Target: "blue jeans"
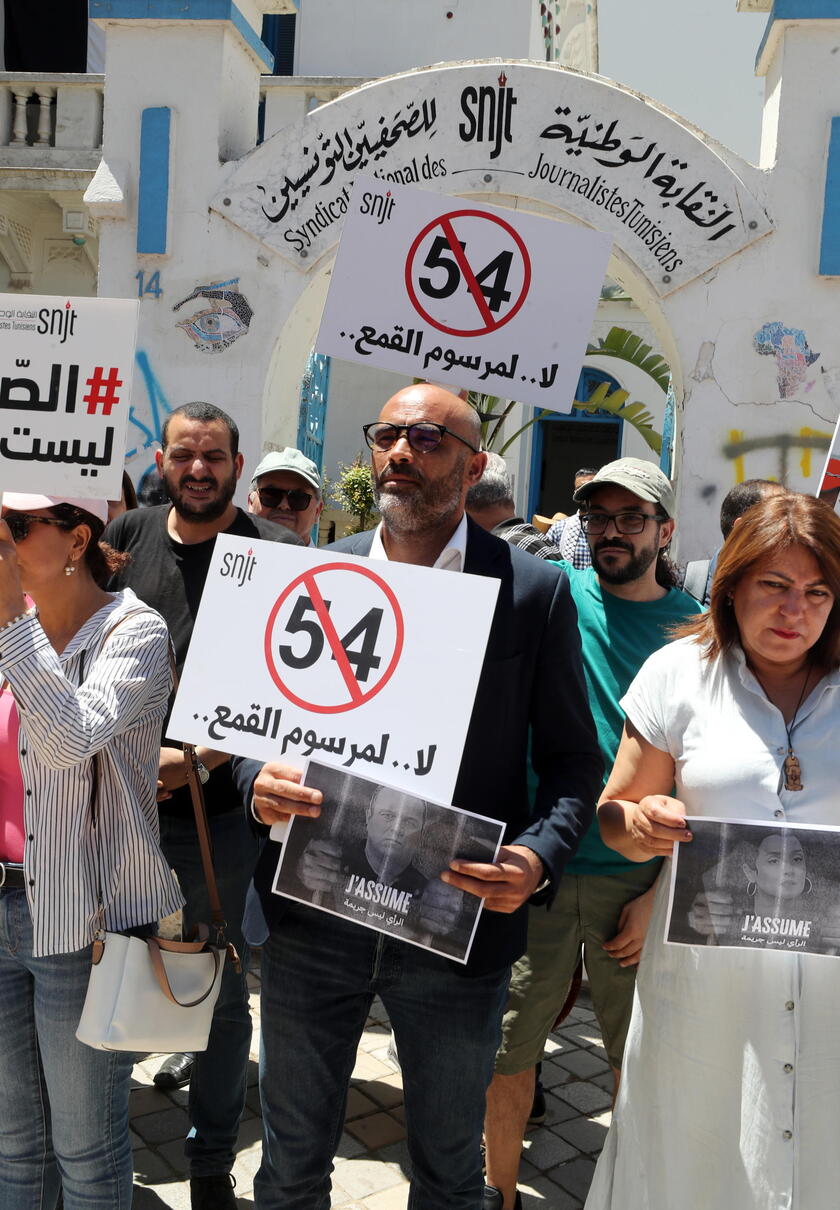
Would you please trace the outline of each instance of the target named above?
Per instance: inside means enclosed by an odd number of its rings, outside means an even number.
[[[65,1210],[129,1210],[132,1199],[132,1158],[127,1120],[131,1071],[136,1056],[130,1053],[97,1051],[77,1041],[75,1035],[85,998],[90,970],[90,947],[74,953],[38,958],[32,957],[32,922],[24,890],[0,890],[0,1087],[3,1103],[0,1112],[0,1210],[52,1210],[62,1188]]]
[[[358,1044],[374,994],[379,994],[389,1014],[398,1047],[404,1087],[406,1126],[413,1173],[408,1210],[480,1210],[483,1186],[480,1152],[486,1090],[492,1075],[510,969],[468,978],[449,960],[301,905],[292,905],[263,949],[262,968],[260,1090],[264,1124],[263,1158],[253,1186],[258,1210],[329,1210],[332,1161],[342,1133],[348,1087]]]
[[[243,966],[240,975],[226,961],[219,998],[216,1005],[207,1050],[196,1055],[190,1084],[188,1106],[191,1128],[185,1146],[192,1177],[229,1173],[233,1165],[236,1141],[247,1088],[247,1068],[252,1032],[246,981],[248,950],[241,931],[245,897],[258,853],[258,841],[250,829],[242,809],[209,817],[216,878],[222,907],[227,921],[227,939],[235,944]],[[184,911],[186,926],[210,921],[210,910],[193,817],[160,816],[161,848],[177,874],[186,903]]]

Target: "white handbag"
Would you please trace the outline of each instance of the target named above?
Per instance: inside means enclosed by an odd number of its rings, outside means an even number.
[[[210,838],[194,747],[183,745],[203,870],[208,892],[214,936],[211,941],[208,925],[197,925],[195,939],[179,942],[106,931],[102,896],[99,840],[97,835],[98,925],[92,948],[92,967],[84,1006],[76,1033],[78,1040],[96,1049],[171,1053],[205,1051],[227,955],[239,970],[239,959],[233,946],[225,942],[225,924],[213,868]],[[92,823],[97,830],[99,759],[94,757],[91,802]],[[174,683],[177,688],[174,658],[170,649]]]
[[[75,1037],[95,1049],[177,1053],[205,1051],[224,966],[225,950],[202,942],[176,942],[154,937],[146,939],[108,931],[94,945],[94,955],[86,999]]]

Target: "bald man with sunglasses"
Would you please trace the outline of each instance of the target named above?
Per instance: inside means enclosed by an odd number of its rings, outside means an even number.
[[[601,775],[601,761],[584,685],[576,617],[566,574],[487,533],[465,516],[465,495],[485,469],[477,415],[466,403],[443,388],[424,383],[400,390],[365,429],[381,521],[376,530],[343,539],[329,550],[496,578],[501,584],[453,799],[460,808],[506,821],[505,841],[495,863],[453,862],[437,884],[442,904],[453,891],[481,896],[485,905],[467,966],[270,893],[279,854],[277,844],[267,840],[258,864],[246,922],[253,942],[262,942],[262,1063],[263,1159],[254,1186],[258,1210],[329,1210],[332,1156],[341,1134],[348,1082],[373,995],[381,996],[390,1017],[400,1055],[412,1172],[411,1210],[481,1210],[483,1189],[480,1148],[486,1089],[491,1078],[511,962],[524,951],[528,900],[537,891],[549,898],[591,817]],[[300,771],[279,762],[236,761],[235,776],[263,825],[333,809],[318,791],[300,785]],[[526,781],[529,738],[539,781],[532,812]],[[446,646],[447,634],[434,632],[427,641]],[[445,696],[445,682],[433,690]]]

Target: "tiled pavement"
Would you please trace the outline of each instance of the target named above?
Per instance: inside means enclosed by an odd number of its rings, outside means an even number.
[[[579,1210],[610,1120],[612,1077],[585,988],[575,1009],[549,1041],[542,1075],[548,1107],[546,1122],[527,1135],[520,1179],[524,1210]],[[408,1184],[400,1075],[387,1056],[389,1033],[383,1008],[377,1001],[361,1042],[349,1097],[347,1121],[333,1176],[333,1210],[405,1210]],[[136,1065],[131,1100],[131,1122],[135,1152],[135,1210],[189,1210],[189,1187],[183,1155],[183,1138],[187,1124],[185,1090],[162,1094],[151,1083],[161,1060],[156,1056]],[[239,1207],[253,1207],[253,1178],[259,1162],[260,1132],[256,1057],[259,1044],[258,973],[251,975],[254,1036],[247,1103],[234,1171]]]

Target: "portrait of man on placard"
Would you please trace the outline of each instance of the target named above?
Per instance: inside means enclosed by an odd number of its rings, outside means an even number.
[[[465,962],[482,901],[441,881],[439,876],[454,858],[493,861],[502,834],[501,824],[449,806],[428,802],[406,791],[315,762],[309,762],[304,781],[322,790],[325,804],[320,817],[289,828],[273,889],[277,893]]]

